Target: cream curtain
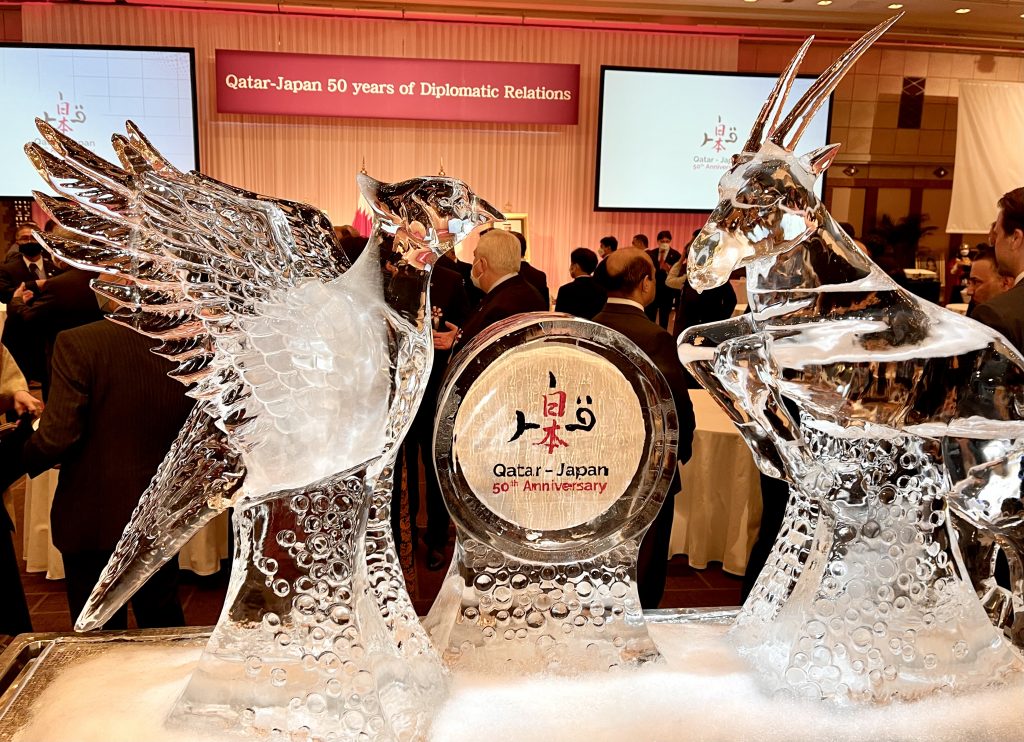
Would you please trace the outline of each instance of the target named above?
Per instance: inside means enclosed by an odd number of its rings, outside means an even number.
[[[201,169],[214,177],[256,191],[311,203],[325,210],[336,225],[351,222],[357,203],[355,176],[364,157],[369,174],[389,181],[438,172],[442,157],[446,174],[466,180],[478,194],[507,211],[527,213],[532,262],[548,273],[552,291],[568,278],[568,254],[580,244],[596,250],[599,238],[611,233],[627,244],[634,233],[671,229],[680,243],[705,220],[698,215],[593,212],[600,64],[696,69],[736,70],[738,50],[737,39],[689,34],[605,31],[478,24],[332,18],[290,15],[56,4],[22,5],[23,38],[27,42],[184,46],[196,48]],[[575,63],[581,65],[580,125],[574,127],[225,115],[216,112],[213,50],[220,48],[353,55]],[[656,108],[636,112],[637,117],[660,115]]]
[[[964,81],[960,83],[954,180],[949,217],[946,229],[947,233],[986,234],[997,213],[997,201],[1005,193],[1024,184],[1024,140],[1020,137],[1024,124],[1024,83]]]

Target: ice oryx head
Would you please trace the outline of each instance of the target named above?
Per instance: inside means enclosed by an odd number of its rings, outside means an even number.
[[[783,111],[799,67],[814,37],[804,42],[780,77],[764,104],[741,152],[734,156],[732,168],[724,174],[719,184],[720,201],[690,248],[688,263],[688,278],[694,289],[703,290],[722,285],[734,270],[757,260],[785,252],[806,238],[818,228],[824,210],[813,189],[816,179],[828,168],[839,149],[840,144],[829,144],[799,156],[794,151],[806,127],[849,70],[869,47],[900,18],[900,14],[880,24],[863,36],[822,73],[784,117]]]

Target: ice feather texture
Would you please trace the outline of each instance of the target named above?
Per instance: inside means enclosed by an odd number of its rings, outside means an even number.
[[[431,366],[429,279],[434,261],[479,226],[502,216],[460,181],[437,176],[384,185],[362,174],[358,182],[375,215],[374,231],[355,266],[336,251],[329,220],[310,206],[262,197],[170,166],[129,122],[127,136],[113,139],[122,166],[107,163],[39,121],[39,129],[56,155],[33,143],[26,150],[39,171],[64,198],[35,195],[72,236],[37,236],[53,253],[75,265],[111,275],[93,286],[122,307],[110,318],[161,341],[155,351],[178,364],[172,375],[187,385],[197,405],[148,488],[77,624],[79,630],[99,626],[202,525],[227,506],[234,506],[236,553],[225,609],[169,723],[231,730],[258,736],[283,732],[322,739],[346,731],[371,731],[380,739],[421,737],[445,689],[442,667],[412,609],[390,533],[389,506],[395,457],[421,401]]]
[[[95,290],[122,305],[110,318],[164,342],[155,351],[177,362],[176,376],[199,402],[132,519],[140,539],[122,542],[103,582],[119,586],[99,615],[81,619],[79,629],[99,624],[148,574],[166,561],[211,518],[243,495],[251,499],[277,489],[297,486],[358,465],[379,453],[387,400],[385,309],[378,270],[348,271],[332,258],[333,235],[326,217],[307,206],[258,197],[196,173],[181,173],[168,164],[129,121],[129,136],[113,139],[122,167],[108,163],[41,121],[37,127],[56,155],[32,143],[25,150],[41,174],[65,200],[37,193],[36,197],[74,237],[36,236],[51,252],[72,265],[116,277],[94,281]]]

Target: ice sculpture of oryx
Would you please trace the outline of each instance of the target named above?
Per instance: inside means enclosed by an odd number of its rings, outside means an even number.
[[[154,351],[178,363],[174,373],[198,402],[142,500],[76,626],[81,630],[99,626],[212,516],[233,505],[236,552],[226,603],[201,660],[171,715],[174,722],[291,739],[419,740],[445,685],[442,667],[411,606],[391,539],[388,511],[395,455],[420,402],[432,360],[428,281],[433,261],[480,225],[501,215],[459,181],[436,176],[387,185],[361,175],[359,188],[375,213],[375,227],[365,251],[352,267],[337,251],[326,215],[306,205],[262,197],[170,165],[129,121],[128,136],[113,136],[121,167],[106,162],[41,121],[37,126],[54,153],[32,143],[25,149],[38,170],[65,200],[36,193],[36,198],[73,236],[36,235],[46,248],[70,264],[120,278],[94,281],[94,288],[123,307],[110,317],[162,342]],[[404,291],[384,291],[384,262],[407,279]]]
[[[794,151],[806,126],[858,57],[898,19],[894,17],[866,34],[821,75],[787,113],[783,109],[792,81],[812,39],[800,48],[765,103],[747,141],[719,185],[720,201],[691,248],[687,278],[698,291],[723,284],[735,268],[746,267],[750,314],[690,329],[680,340],[680,358],[737,424],[763,472],[789,480],[792,492],[780,536],[732,631],[733,640],[763,675],[770,691],[813,698],[876,702],[920,697],[941,689],[969,689],[996,683],[1024,668],[1021,657],[990,622],[968,580],[949,524],[947,499],[963,461],[948,462],[964,441],[1023,438],[1024,361],[998,333],[910,294],[882,272],[840,228],[813,191],[815,181],[833,160],[839,145],[828,145],[799,157]],[[1008,446],[989,448],[1005,459]]]

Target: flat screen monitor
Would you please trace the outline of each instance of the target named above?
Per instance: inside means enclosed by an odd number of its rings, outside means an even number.
[[[741,149],[760,110],[775,83],[777,75],[699,72],[602,66],[595,201],[596,211],[661,211],[702,212],[712,210],[718,203],[717,186],[721,175],[730,167],[732,155]],[[810,123],[799,143],[798,154],[827,144],[831,108],[831,97]],[[814,76],[805,76],[795,79],[786,110],[810,87]],[[817,189],[820,196],[823,179],[819,179]]]
[[[24,143],[42,140],[33,123],[38,116],[65,134],[114,163],[118,162],[110,140],[112,133],[124,131],[125,120],[132,120],[172,164],[183,170],[198,168],[198,154],[193,49],[9,44],[0,46],[0,92],[6,110],[0,120],[0,196],[17,197],[29,196],[33,190],[52,191],[31,165],[23,150]]]

